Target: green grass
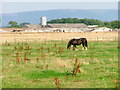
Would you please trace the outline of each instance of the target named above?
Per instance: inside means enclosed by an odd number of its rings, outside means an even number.
[[[40,79],[38,78],[43,79],[53,77],[58,77],[67,75],[65,73],[61,73],[51,70],[44,70],[40,72],[41,71],[38,70],[29,72],[23,74],[23,76],[25,76],[30,79]]]
[[[2,87],[5,88],[54,88],[56,87],[54,78],[59,78],[60,80],[60,87],[63,88],[115,88],[116,82],[115,84],[115,80],[118,80],[118,52],[117,47],[118,43],[114,41],[109,41],[89,42],[88,45],[88,50],[82,50],[82,46],[76,46],[80,49],[76,51],[66,49],[67,43],[66,41],[47,41],[45,42],[31,42],[25,43],[27,42],[13,43],[3,43],[2,48],[2,54],[3,74],[2,73],[3,80]],[[76,58],[77,57],[81,67],[80,66],[81,73],[77,73],[77,75],[76,76],[72,76],[72,72]],[[24,62],[25,53],[26,51],[26,57],[31,60],[30,61]],[[19,57],[20,61],[18,63],[16,57],[16,53],[19,53]],[[28,45],[30,49],[28,51]],[[20,47],[24,47],[21,50]],[[14,49],[16,46],[17,50]]]

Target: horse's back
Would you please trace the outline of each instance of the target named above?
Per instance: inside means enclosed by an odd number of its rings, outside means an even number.
[[[72,42],[76,40],[76,38],[75,40],[74,38],[69,41],[70,42]]]
[[[78,38],[81,40],[88,40],[85,38]]]
[[[79,38],[79,40],[83,42],[87,42],[87,39],[85,38]]]

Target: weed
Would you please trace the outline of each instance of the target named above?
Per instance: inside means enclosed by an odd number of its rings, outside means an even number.
[[[19,53],[16,53],[16,61],[19,65],[20,64],[20,60]]]
[[[64,48],[60,47],[59,48],[58,53],[61,54],[64,52]]]
[[[119,80],[115,80],[115,88],[118,90],[118,86]]]
[[[38,56],[36,59],[36,62],[40,61],[39,60]]]
[[[41,54],[41,58],[44,62],[46,59],[46,54],[44,53]]]
[[[27,46],[27,50],[31,50],[32,48],[29,47],[31,46]]]
[[[19,49],[21,51],[24,49],[22,45]]]
[[[14,50],[17,50],[17,47],[14,47]]]
[[[78,58],[76,58],[73,70],[73,76],[76,76],[77,73],[81,73],[80,68],[80,64],[78,62]]]
[[[46,64],[45,67],[47,70],[49,65],[47,64]]]
[[[58,47],[56,46],[58,45],[54,44],[54,48]]]
[[[48,46],[47,50],[49,54],[50,52],[50,48]]]
[[[26,51],[24,54],[24,62],[29,61],[31,60],[26,57]]]
[[[58,78],[54,78],[54,82],[56,86],[56,88],[58,88],[59,90],[60,86],[60,79]]]

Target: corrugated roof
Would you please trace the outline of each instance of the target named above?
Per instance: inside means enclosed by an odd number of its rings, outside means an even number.
[[[63,27],[64,29],[64,27],[69,28],[86,28],[88,27],[84,24],[47,24],[54,28],[59,28]]]
[[[86,28],[88,27],[84,24],[47,24],[49,25],[45,26],[46,27],[59,28]],[[37,24],[35,25],[26,25],[25,27],[34,29],[38,29],[42,28],[42,25]]]
[[[42,26],[38,24],[34,25],[25,25],[26,28],[38,29],[43,27]]]

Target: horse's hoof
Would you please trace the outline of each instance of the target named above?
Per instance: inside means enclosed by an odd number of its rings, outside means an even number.
[[[81,49],[84,50],[84,48]]]
[[[78,51],[78,49],[75,50]]]

